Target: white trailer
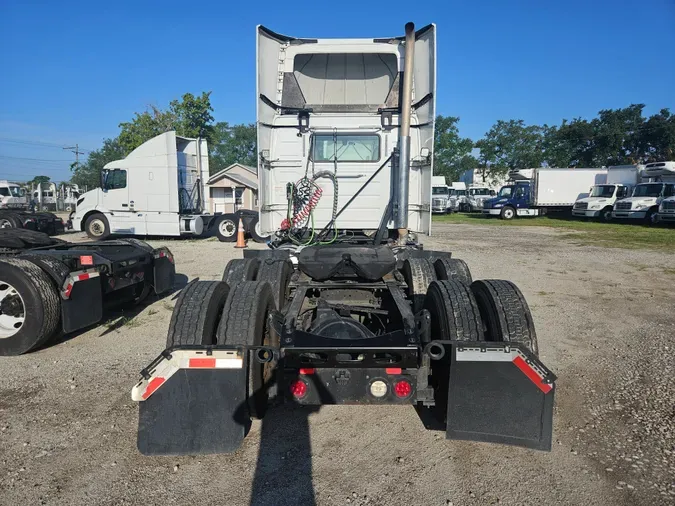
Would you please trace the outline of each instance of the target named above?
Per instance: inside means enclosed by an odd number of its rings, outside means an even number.
[[[607,170],[607,179],[606,184],[594,185],[591,189],[590,196],[578,199],[575,203],[572,212],[573,216],[588,218],[600,218],[604,221],[609,221],[612,217],[613,206],[617,201],[630,196],[633,190],[634,186],[640,182],[644,165],[624,165],[620,166],[610,166]]]
[[[307,221],[306,230],[313,229],[332,228],[334,234],[377,229],[385,215],[387,228],[429,234],[431,229],[431,198],[436,84],[435,25],[429,25],[415,33],[412,103],[400,93],[405,63],[404,38],[362,39],[299,39],[278,34],[262,26],[257,27],[257,113],[260,191],[259,196],[261,230],[266,234],[274,233],[292,220],[292,227],[303,227],[296,218],[300,216]],[[289,209],[291,186],[299,183],[315,196],[306,206],[306,211]],[[397,159],[399,134],[410,139],[401,145],[402,171],[392,166],[392,160]],[[402,122],[401,109],[412,107],[409,129]]]
[[[152,138],[138,147],[125,158],[106,164],[101,175],[101,187],[87,192],[78,198],[76,211],[72,219],[73,229],[85,231],[91,238],[100,239],[112,234],[177,236],[182,235],[201,235],[223,217],[202,212],[209,207],[209,195],[205,188],[209,173],[208,153],[206,140],[181,137],[172,130]]]

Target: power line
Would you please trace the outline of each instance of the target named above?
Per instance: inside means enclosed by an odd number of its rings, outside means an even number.
[[[59,144],[51,143],[40,141],[34,141],[1,137],[0,138],[0,142],[4,142],[11,143],[28,145],[44,147],[53,148],[64,149],[63,144]],[[88,153],[93,150],[87,150],[82,148],[82,150]]]
[[[70,160],[64,159],[47,159],[37,158],[21,157],[17,157],[5,155],[0,155],[0,158],[18,160],[34,161],[43,162],[61,162],[70,163]]]

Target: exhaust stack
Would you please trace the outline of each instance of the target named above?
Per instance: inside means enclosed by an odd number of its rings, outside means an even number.
[[[415,24],[409,21],[405,26],[405,47],[403,83],[398,150],[398,159],[393,167],[394,201],[393,217],[394,225],[398,230],[399,242],[404,242],[408,229],[409,176],[410,164],[410,125],[412,105],[412,95],[413,73],[415,36]]]

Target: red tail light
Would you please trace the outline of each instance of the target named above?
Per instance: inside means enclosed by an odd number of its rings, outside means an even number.
[[[290,385],[290,391],[293,396],[297,398],[301,398],[305,396],[307,392],[307,385],[304,381],[300,380],[294,380]]]
[[[412,387],[410,383],[406,380],[401,380],[396,383],[394,387],[394,391],[397,397],[402,398],[408,397],[412,391]]]

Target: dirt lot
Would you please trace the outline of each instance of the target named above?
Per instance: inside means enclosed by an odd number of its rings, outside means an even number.
[[[8,505],[202,504],[439,505],[651,505],[675,503],[675,374],[672,357],[675,344],[675,277],[673,253],[578,246],[549,228],[435,225],[435,236],[424,241],[427,248],[449,250],[469,263],[475,278],[504,278],[516,281],[526,295],[534,314],[543,361],[559,375],[553,452],[546,453],[493,445],[444,441],[443,434],[425,430],[414,409],[407,407],[325,407],[319,410],[273,408],[263,424],[255,423],[242,448],[235,455],[147,459],[135,450],[137,407],[129,397],[139,372],[163,347],[175,295],[153,302],[136,314],[116,315],[108,322],[23,357],[0,358],[0,503]],[[240,252],[215,240],[193,241],[149,241],[168,245],[176,256],[177,269],[189,279],[219,279],[225,263]]]

